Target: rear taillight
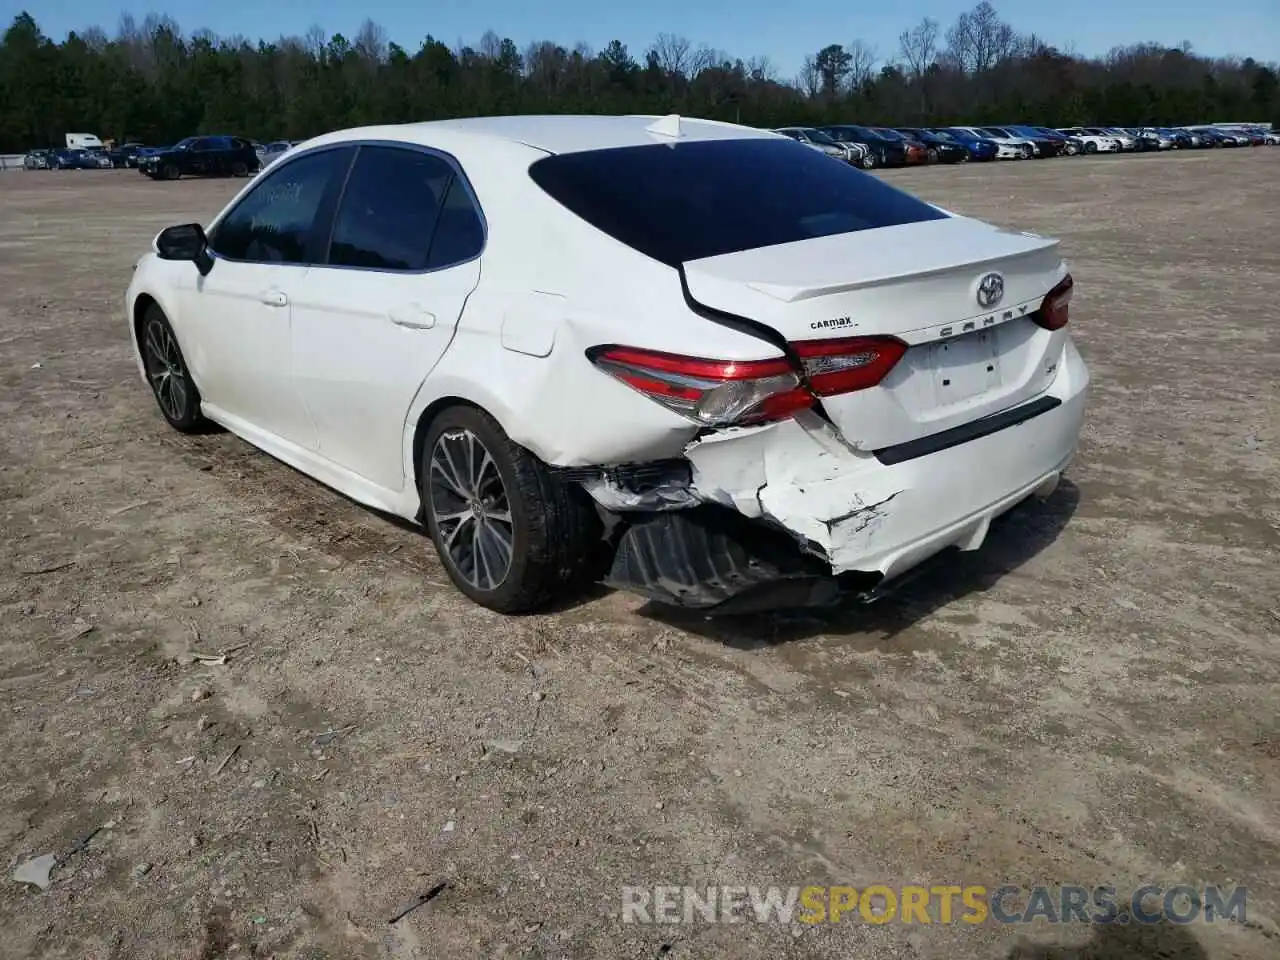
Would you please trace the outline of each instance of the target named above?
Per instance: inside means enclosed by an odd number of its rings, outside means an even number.
[[[1057,330],[1067,325],[1069,317],[1069,306],[1073,293],[1073,280],[1070,273],[1045,296],[1039,310],[1033,315],[1037,324],[1050,331]]]
[[[588,351],[588,356],[596,366],[669,409],[700,423],[717,426],[752,423],[785,417],[814,404],[814,396],[800,384],[800,379],[786,358],[748,361],[732,361],[696,358],[621,346],[602,346]]]
[[[791,344],[793,349],[802,362],[807,383],[817,396],[829,396],[865,389],[879,384],[906,352],[907,344],[892,337],[854,337],[848,338],[802,341]]]
[[[597,367],[673,411],[705,425],[749,424],[784,418],[814,405],[816,397],[832,396],[877,386],[905,353],[907,344],[889,337],[858,337],[796,342],[790,345],[803,367],[803,379],[787,358],[746,361],[732,361],[695,358],[617,345],[594,347],[587,355]]]

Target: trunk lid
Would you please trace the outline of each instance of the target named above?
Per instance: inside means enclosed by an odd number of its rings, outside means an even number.
[[[874,450],[935,433],[1013,406],[1043,392],[1052,381],[1065,331],[1045,331],[1030,318],[1046,294],[1066,273],[1057,240],[1006,230],[967,218],[954,217],[816,238],[687,262],[683,266],[690,295],[701,304],[767,324],[791,342],[889,334],[908,343],[908,351],[878,386],[822,399],[823,406],[851,445]],[[985,308],[978,299],[979,283],[993,272],[1003,281],[1003,296]]]

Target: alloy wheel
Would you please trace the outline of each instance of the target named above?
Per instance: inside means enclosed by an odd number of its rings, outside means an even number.
[[[477,590],[493,591],[503,583],[511,570],[514,547],[514,528],[509,497],[497,464],[480,439],[467,428],[445,431],[436,439],[429,462],[428,493],[429,508],[448,562],[462,579]]]
[[[147,325],[145,341],[145,354],[148,376],[161,409],[170,421],[180,421],[186,416],[190,393],[180,350],[172,333],[165,324],[155,321]]]

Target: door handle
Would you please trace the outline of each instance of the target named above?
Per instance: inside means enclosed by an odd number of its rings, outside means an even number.
[[[422,330],[434,328],[436,321],[435,315],[423,309],[415,308],[403,308],[392,311],[389,315],[392,322],[397,325],[409,329]]]
[[[288,303],[287,295],[282,291],[273,289],[263,292],[260,296],[260,302],[266,305],[276,307],[285,307]]]

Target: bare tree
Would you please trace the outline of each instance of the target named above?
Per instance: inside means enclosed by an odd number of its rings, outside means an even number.
[[[87,28],[79,34],[80,38],[90,50],[96,53],[100,53],[105,50],[109,42],[106,34],[100,27],[92,26]]]
[[[796,83],[808,98],[813,99],[817,97],[821,89],[821,76],[815,56],[811,54],[806,56]]]
[[[317,24],[313,24],[307,31],[303,40],[306,49],[312,57],[318,59],[323,56],[327,46],[328,38],[326,31]]]
[[[719,66],[728,58],[723,52],[702,44],[691,57],[689,72],[691,78],[705,71]]]
[[[1003,61],[1016,54],[1018,46],[1018,36],[1010,25],[1001,20],[994,7],[986,0],[982,0],[972,10],[961,14],[947,34],[947,44],[954,59],[961,69],[974,74],[987,72]]]
[[[899,50],[911,76],[918,82],[936,59],[939,28],[938,22],[926,16],[916,27],[902,33],[899,38]]]
[[[491,29],[485,31],[480,40],[477,48],[480,55],[489,60],[497,60],[501,54],[502,50],[502,41],[496,32]]]
[[[875,67],[879,59],[876,48],[861,39],[855,39],[845,48],[850,58],[848,82],[855,89],[860,88],[872,79]]]
[[[353,44],[353,49],[365,60],[370,63],[380,63],[386,60],[388,50],[387,35],[385,30],[370,19],[366,18],[359,29]]]
[[[651,49],[662,71],[670,75],[684,75],[688,73],[693,61],[693,54],[691,42],[684,37],[663,32],[658,34]]]
[[[777,70],[768,56],[763,55],[750,58],[746,65],[747,74],[754,82],[777,82],[778,76]]]

